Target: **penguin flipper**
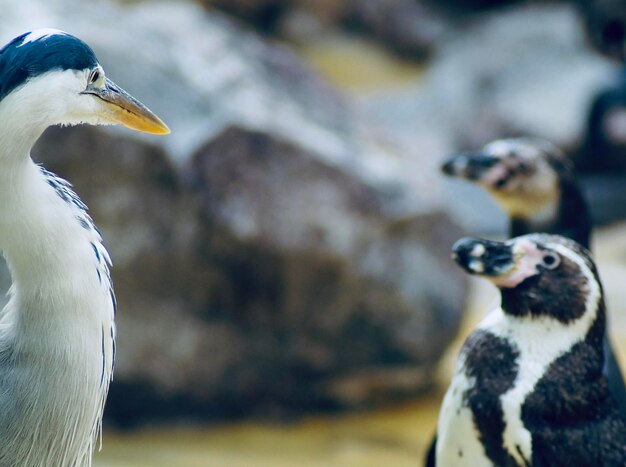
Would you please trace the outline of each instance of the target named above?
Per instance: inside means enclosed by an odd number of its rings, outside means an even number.
[[[603,372],[607,379],[609,390],[616,402],[622,419],[626,422],[626,385],[624,381],[623,375],[617,360],[608,336],[605,336],[604,343],[604,348],[605,358]]]

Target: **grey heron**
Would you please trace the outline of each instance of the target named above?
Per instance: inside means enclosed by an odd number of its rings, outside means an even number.
[[[59,30],[43,29],[19,35],[0,50],[0,248],[10,270],[12,281],[7,304],[0,314],[0,466],[74,467],[91,465],[93,449],[100,435],[103,410],[114,367],[116,303],[109,272],[110,260],[99,233],[83,204],[67,182],[34,163],[30,156],[31,148],[47,127],[54,125],[73,125],[85,123],[94,125],[121,124],[136,130],[164,135],[170,131],[157,116],[107,78],[92,49],[80,39]]]

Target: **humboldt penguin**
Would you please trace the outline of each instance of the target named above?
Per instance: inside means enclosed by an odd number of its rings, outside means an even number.
[[[531,138],[512,138],[493,141],[478,151],[456,155],[445,162],[442,166],[443,173],[450,176],[464,179],[482,186],[488,191],[509,216],[510,220],[509,236],[517,236],[533,232],[542,232],[558,234],[573,239],[588,249],[590,244],[591,222],[588,208],[574,174],[571,162],[557,147],[544,140]]]
[[[586,248],[590,248],[592,222],[582,191],[576,180],[570,160],[555,146],[545,140],[530,138],[513,138],[493,141],[477,152],[460,154],[451,158],[442,165],[442,171],[448,175],[466,179],[484,187],[507,213],[510,219],[509,236],[513,237],[535,232],[558,234],[574,240]],[[622,415],[626,421],[626,386],[614,352],[607,335],[605,339],[605,370],[611,391],[618,402]]]
[[[590,247],[592,222],[586,202],[575,177],[571,161],[553,144],[537,138],[511,138],[493,141],[478,151],[454,156],[442,164],[442,171],[447,175],[464,179],[482,186],[490,193],[510,218],[509,236],[513,237],[535,232],[558,234],[574,240],[586,248]],[[608,337],[605,336],[604,347],[605,357],[603,370],[609,385],[610,392],[617,401],[622,418],[626,419],[626,389],[621,371]],[[425,465],[430,467],[434,465],[436,436],[427,454]]]
[[[596,268],[587,250],[575,242],[560,236],[544,234],[529,234],[504,242],[467,238],[458,241],[453,248],[453,258],[467,273],[487,278],[500,289],[501,305],[486,316],[466,341],[460,352],[453,377],[441,407],[435,453],[437,466],[499,467],[626,466],[626,424],[621,417],[602,370],[605,317],[603,292]]]

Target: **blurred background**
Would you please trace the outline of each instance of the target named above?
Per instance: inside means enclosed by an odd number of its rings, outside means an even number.
[[[607,291],[614,340],[626,358],[626,227],[619,222],[626,212],[626,77],[621,71],[626,31],[622,1],[586,1],[581,7],[566,1],[430,0],[91,0],[0,0],[0,39],[4,42],[35,27],[56,27],[74,34],[92,45],[109,77],[153,109],[172,128],[169,137],[155,137],[117,128],[51,128],[33,151],[34,158],[74,184],[102,231],[114,261],[113,275],[119,304],[117,367],[106,410],[104,446],[95,463],[99,467],[162,466],[419,466],[435,427],[439,405],[460,342],[497,297],[494,288],[467,280],[448,258],[452,242],[465,235],[505,236],[506,218],[484,192],[468,184],[442,179],[438,166],[446,156],[506,136],[529,135],[545,137],[565,150],[577,161],[598,227],[594,246]]]

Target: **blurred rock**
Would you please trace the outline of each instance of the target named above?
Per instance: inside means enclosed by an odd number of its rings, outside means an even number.
[[[219,9],[233,16],[242,20],[263,32],[275,32],[282,19],[289,9],[289,2],[282,0],[203,0],[198,2],[208,7]]]
[[[101,228],[116,264],[113,272],[119,304],[118,363],[107,407],[108,418],[124,425],[157,418],[211,418],[292,413],[299,411],[364,406],[416,393],[431,385],[435,363],[458,328],[465,286],[462,276],[449,260],[449,247],[462,233],[439,209],[439,184],[432,171],[433,161],[417,158],[400,140],[380,134],[286,48],[269,44],[226,21],[186,2],[129,5],[31,0],[3,4],[4,39],[31,28],[51,24],[76,34],[92,44],[110,77],[151,107],[172,127],[172,136],[158,138],[121,129],[52,129],[33,153],[48,167],[73,182]]]
[[[429,146],[421,147],[422,158],[440,160],[443,150],[450,153],[477,148],[489,141],[506,136],[531,135],[542,137],[566,149],[571,149],[579,144],[583,136],[588,110],[595,93],[614,77],[613,65],[587,48],[582,28],[573,6],[565,4],[541,4],[531,3],[483,14],[446,35],[445,40],[439,43],[438,50],[422,81],[407,87],[364,97],[360,100],[363,112],[406,139],[414,138],[415,145],[419,147],[424,134],[437,141],[430,146],[436,150],[427,154]],[[498,230],[502,224],[500,212],[479,189],[469,189],[457,183],[447,184],[450,208],[456,218],[468,230]]]
[[[434,213],[402,219],[386,213],[387,201],[385,193],[361,181],[348,171],[327,164],[316,155],[269,135],[233,127],[212,141],[195,156],[193,168],[194,183],[208,218],[244,244],[261,245],[276,256],[264,258],[264,267],[251,276],[245,271],[252,265],[236,264],[244,278],[241,288],[211,307],[218,310],[228,303],[246,296],[248,288],[263,290],[266,303],[251,302],[235,307],[257,322],[256,329],[267,326],[266,333],[282,335],[281,350],[291,366],[323,375],[320,381],[307,383],[318,386],[316,393],[341,406],[368,403],[371,399],[365,396],[354,400],[336,388],[335,379],[359,381],[359,389],[369,396],[368,383],[362,374],[388,382],[385,393],[410,393],[423,384],[449,339],[458,319],[458,307],[462,301],[463,280],[448,261],[450,240],[460,234],[443,215]],[[384,377],[391,370],[406,376],[419,374],[419,378],[409,378],[412,383],[398,387],[392,379]],[[224,289],[214,294],[213,299],[230,293]]]
[[[450,27],[451,20],[447,18],[426,3],[413,0],[348,0],[349,6],[342,19],[343,24],[349,28],[361,32],[365,37],[374,38],[394,52],[403,57],[410,59],[424,59],[433,54],[439,41]]]
[[[611,65],[586,47],[583,33],[573,7],[567,5],[531,4],[483,15],[448,35],[428,69],[425,78],[412,89],[406,89],[382,95],[369,101],[375,113],[387,117],[384,121],[404,131],[426,124],[444,128],[455,143],[462,147],[477,146],[505,134],[534,134],[552,141],[556,144],[569,146],[580,137],[593,93],[613,77]]]
[[[430,4],[416,0],[231,0],[200,0],[201,4],[211,8],[216,8],[244,21],[262,32],[280,36],[296,42],[305,42],[313,36],[327,35],[330,29],[344,29],[361,34],[371,40],[377,41],[395,53],[412,60],[420,60],[430,55],[434,50],[437,41],[449,26],[451,20],[440,12]]]

